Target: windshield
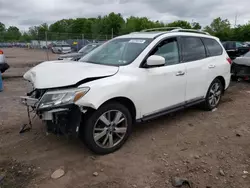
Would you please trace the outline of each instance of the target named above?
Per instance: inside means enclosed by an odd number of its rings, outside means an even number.
[[[79,60],[82,62],[86,62],[98,64],[111,65],[117,66],[121,65],[125,65],[130,63],[148,46],[152,40],[153,39],[146,39],[138,38],[140,39],[130,38],[120,38],[109,41],[98,48],[97,48]]]
[[[81,53],[88,53],[99,46],[101,44],[91,44],[87,45],[82,48],[77,52]]]
[[[250,52],[249,52],[245,54],[244,57],[250,57]]]

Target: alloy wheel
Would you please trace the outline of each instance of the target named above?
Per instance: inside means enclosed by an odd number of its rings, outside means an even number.
[[[94,126],[93,132],[94,140],[99,147],[106,148],[112,148],[119,144],[124,138],[126,134],[128,125],[128,122],[126,117],[121,111],[117,110],[111,110],[104,113],[99,117]]]
[[[215,82],[210,89],[209,93],[209,97],[208,99],[209,103],[211,106],[212,107],[216,107],[218,104],[220,100],[222,92],[220,84],[217,82]]]

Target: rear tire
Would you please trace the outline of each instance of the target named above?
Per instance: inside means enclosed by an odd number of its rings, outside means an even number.
[[[102,106],[97,110],[88,115],[87,115],[85,123],[82,125],[83,129],[82,138],[87,147],[93,152],[97,154],[102,154],[102,155],[111,153],[119,149],[125,143],[132,131],[132,119],[131,115],[129,111],[126,107],[121,104],[116,102],[108,103]]]
[[[220,80],[216,78],[211,84],[207,92],[205,100],[205,106],[204,104],[205,110],[206,110],[210,111],[214,109],[218,106],[222,96],[223,90],[223,86]]]

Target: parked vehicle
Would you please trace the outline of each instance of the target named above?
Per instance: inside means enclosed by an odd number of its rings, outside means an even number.
[[[92,43],[90,44],[89,44],[80,49],[77,53],[71,53],[63,55],[60,55],[58,58],[58,60],[70,60],[77,61],[90,52],[101,45],[102,44],[104,43]]]
[[[54,44],[51,50],[52,50],[52,53],[56,53],[63,54],[70,53],[71,51],[71,46],[67,44]]]
[[[241,42],[235,41],[226,41],[222,42],[222,43],[228,54],[231,59],[235,59],[235,58],[245,54],[248,52],[249,52],[250,48],[249,46]]]
[[[250,46],[250,42],[248,41],[243,43],[245,44],[244,45],[248,46],[249,48]]]
[[[65,62],[55,61],[41,63],[24,74],[24,78],[32,83],[34,88],[27,96],[21,97],[22,103],[32,108],[46,124],[48,131],[79,136],[83,139],[88,148],[97,154],[106,154],[116,151],[125,143],[132,131],[132,126],[137,122],[143,122],[197,104],[203,104],[206,110],[212,110],[218,106],[223,93],[229,86],[231,74],[230,75],[231,61],[218,38],[211,36],[204,32],[175,28],[160,28],[168,31],[161,31],[147,30],[117,37],[105,43],[85,56],[79,62],[69,61]]]
[[[0,43],[0,47],[3,48],[12,48],[13,47],[12,43]]]
[[[233,80],[243,79],[245,80],[249,80],[250,78],[250,52],[249,52],[244,55],[240,57],[238,57],[233,61],[231,69],[232,77]]]
[[[8,69],[9,69],[9,66],[6,62],[5,56],[3,51],[1,49],[0,51],[0,72],[3,73]]]

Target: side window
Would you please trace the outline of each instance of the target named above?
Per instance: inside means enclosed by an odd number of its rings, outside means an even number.
[[[237,48],[236,47],[236,43],[234,42],[228,42],[227,44],[227,48],[228,50],[233,49]]]
[[[241,47],[245,46],[242,44],[244,43],[239,42],[236,42],[236,48]]]
[[[157,55],[161,56],[165,58],[165,64],[166,66],[171,65],[178,64],[180,62],[179,59],[179,51],[178,47],[177,38],[171,38],[163,41],[159,44],[158,44],[150,55]]]
[[[182,42],[183,60],[186,62],[199,60],[207,57],[206,56],[205,48],[200,38],[196,37],[182,37]]]
[[[209,55],[210,56],[217,56],[222,54],[223,50],[221,46],[216,40],[207,38],[204,38],[202,39],[204,43],[207,48]]]

